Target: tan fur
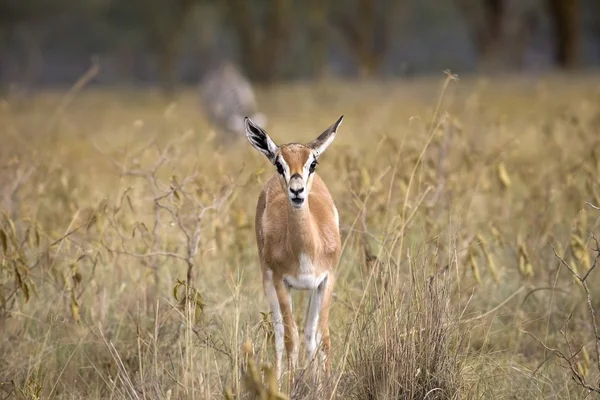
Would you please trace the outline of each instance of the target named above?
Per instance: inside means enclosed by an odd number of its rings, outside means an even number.
[[[335,223],[332,197],[319,175],[313,174],[312,185],[308,199],[308,206],[300,210],[292,209],[279,181],[279,177],[275,173],[265,184],[260,194],[256,212],[256,235],[260,258],[273,270],[274,276],[285,274],[294,274],[298,266],[298,255],[303,251],[314,259],[325,260],[316,272],[332,271],[339,257],[340,245],[339,227]]]
[[[276,173],[265,183],[259,197],[256,211],[255,224],[257,243],[265,288],[269,279],[268,270],[272,271],[272,277],[280,305],[285,327],[285,343],[289,362],[291,353],[297,352],[297,340],[292,333],[296,328],[288,295],[288,290],[283,280],[284,275],[298,276],[300,254],[307,254],[313,262],[313,274],[320,275],[324,272],[328,272],[328,278],[319,319],[319,330],[322,340],[322,349],[326,358],[325,365],[326,375],[330,373],[329,353],[330,343],[328,324],[329,309],[335,276],[334,272],[340,255],[341,243],[334,202],[323,180],[314,172],[306,185],[309,191],[308,204],[301,209],[294,209],[289,202],[284,180]],[[280,153],[290,167],[290,175],[300,173],[310,154],[310,150],[304,146],[295,144],[281,146]]]

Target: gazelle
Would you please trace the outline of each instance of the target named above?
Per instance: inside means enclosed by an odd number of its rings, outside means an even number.
[[[315,172],[319,157],[332,142],[343,119],[342,115],[338,120],[314,140],[306,144],[292,143],[278,146],[264,130],[247,117],[244,119],[246,136],[254,148],[263,153],[276,168],[276,172],[264,185],[258,199],[255,220],[256,237],[264,290],[273,316],[276,354],[275,367],[279,383],[282,375],[282,354],[285,346],[289,371],[292,375],[298,359],[299,337],[292,310],[291,288],[310,291],[306,317],[304,336],[309,361],[315,361],[317,346],[321,346],[326,376],[330,375],[330,341],[328,321],[337,264],[340,256],[341,244],[339,229],[339,215],[331,195],[324,182]]]

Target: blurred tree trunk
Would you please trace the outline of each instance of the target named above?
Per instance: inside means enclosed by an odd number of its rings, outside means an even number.
[[[326,0],[310,0],[309,7],[309,23],[310,41],[309,48],[312,72],[317,79],[323,78],[327,72],[327,49],[328,45],[327,24],[327,15],[328,9]]]
[[[26,93],[31,93],[36,84],[38,84],[43,72],[43,66],[44,60],[40,45],[36,36],[29,26],[22,24],[17,29],[17,35],[24,51],[24,60],[21,80],[22,80],[21,84]],[[31,23],[34,27],[35,21]]]
[[[580,36],[579,27],[579,19],[580,5],[579,0],[548,0],[549,10],[555,33],[555,62],[560,66],[564,68],[571,68],[576,66],[579,60],[579,40]]]
[[[161,38],[158,42],[157,47],[158,65],[160,85],[163,95],[168,98],[172,98],[175,93],[177,84],[176,71],[178,51],[177,38],[176,36],[169,38]]]
[[[503,0],[484,0],[483,4],[484,26],[476,32],[476,41],[479,53],[485,57],[496,51],[502,36],[503,26],[503,19],[505,15],[505,5]]]
[[[8,54],[6,42],[6,31],[4,26],[0,25],[0,95],[4,95],[4,92],[6,88],[5,76],[6,74],[5,69],[6,71],[7,56]]]
[[[389,26],[395,13],[393,11],[400,1],[392,2],[390,7],[384,7],[384,12],[378,15],[376,0],[359,0],[355,16],[341,15],[336,19],[336,23],[346,40],[356,60],[359,70],[359,74],[363,77],[371,77],[378,74],[388,48],[389,34]]]
[[[251,79],[263,82],[269,82],[276,78],[279,65],[289,39],[289,27],[291,23],[292,0],[268,0],[266,22],[258,21],[253,17],[253,8],[248,0],[228,0],[229,8],[238,38],[242,59],[243,66]]]
[[[118,72],[117,72],[119,80],[127,82],[128,81],[135,81],[135,58],[132,47],[130,44],[125,41],[121,41],[123,42],[118,43],[114,51],[114,55],[117,66]]]
[[[470,36],[481,63],[486,64],[488,60],[493,58],[500,50],[503,31],[503,22],[505,14],[505,5],[504,0],[456,0],[456,4],[466,23],[466,27],[469,35]]]
[[[145,19],[145,23],[148,34],[156,53],[158,63],[160,86],[163,93],[168,99],[174,95],[177,83],[177,75],[176,71],[177,63],[177,58],[179,54],[181,37],[185,27],[185,23],[190,12],[196,3],[196,0],[173,0],[165,4],[159,0],[158,3],[151,2],[148,4],[143,3],[138,6],[142,8]]]
[[[373,76],[379,68],[382,58],[382,54],[375,51],[374,46],[376,23],[376,13],[374,0],[359,0],[357,20],[358,27],[358,34],[356,44],[356,55],[359,61],[361,76]]]
[[[537,27],[538,23],[537,9],[534,5],[521,2],[521,0],[455,0],[455,4],[465,20],[467,31],[474,45],[480,67],[484,69],[493,69],[505,67],[513,67],[520,68],[523,64],[525,55],[534,31]]]
[[[259,45],[260,40],[259,36],[260,32],[259,28],[255,26],[254,20],[252,16],[252,8],[247,0],[228,0],[229,10],[231,14],[240,47],[241,59],[244,68],[252,79],[256,79],[256,75],[259,75],[260,65],[262,63]]]
[[[291,25],[292,0],[271,0],[269,3],[269,11],[267,29],[265,37],[266,41],[264,48],[267,51],[263,60],[266,64],[264,67],[264,80],[270,81],[274,78],[278,71],[279,63],[289,42],[289,33],[288,29]]]

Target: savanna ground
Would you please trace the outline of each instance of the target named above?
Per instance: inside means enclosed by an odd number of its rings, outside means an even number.
[[[329,186],[340,212],[343,247],[330,322],[333,350],[332,377],[318,387],[301,378],[291,392],[297,398],[384,399],[469,399],[474,398],[565,399],[591,396],[582,384],[597,389],[600,376],[593,321],[588,310],[600,307],[600,269],[585,276],[590,302],[583,285],[568,268],[582,277],[593,268],[597,254],[593,234],[600,232],[600,149],[600,77],[594,75],[447,79],[442,76],[405,82],[290,84],[259,90],[259,102],[270,119],[267,130],[277,142],[310,141],[343,114],[345,118],[335,141],[322,157],[318,171]],[[269,370],[258,371],[272,360],[270,316],[262,290],[254,236],[254,212],[260,186],[275,169],[244,140],[222,149],[199,109],[197,93],[191,88],[168,104],[151,90],[85,88],[68,93],[48,90],[29,99],[7,99],[0,105],[2,188],[0,304],[0,398],[79,398],[178,399],[247,398],[268,392]],[[301,327],[307,298],[296,291],[296,316]]]

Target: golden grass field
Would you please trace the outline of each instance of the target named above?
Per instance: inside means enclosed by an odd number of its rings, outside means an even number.
[[[597,345],[589,310],[600,308],[600,271],[592,271],[582,285],[567,268],[567,264],[582,277],[593,267],[598,254],[593,234],[600,235],[600,151],[600,75],[447,79],[442,75],[409,81],[301,83],[259,89],[258,101],[269,120],[267,130],[277,143],[311,140],[343,114],[345,118],[335,142],[325,151],[317,171],[329,186],[340,212],[343,247],[331,314],[332,376],[317,386],[300,381],[290,392],[285,383],[281,391],[292,398],[384,399],[580,399],[599,387]],[[161,399],[286,398],[269,393],[269,370],[259,371],[273,360],[269,308],[263,294],[254,235],[254,212],[260,187],[276,169],[245,140],[221,147],[201,111],[196,89],[184,89],[173,103],[168,103],[151,90],[85,88],[77,92],[46,91],[27,99],[8,98],[1,103],[0,186],[2,197],[0,296],[0,399]],[[301,327],[307,297],[295,291],[295,311]]]

